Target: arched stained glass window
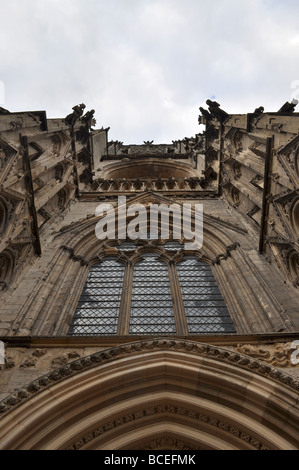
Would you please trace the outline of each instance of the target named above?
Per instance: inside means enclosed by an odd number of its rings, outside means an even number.
[[[165,335],[224,334],[235,333],[235,329],[211,268],[209,264],[199,260],[197,256],[184,252],[184,245],[177,241],[158,242],[153,253],[153,244],[144,242],[140,244],[126,241],[112,248],[118,250],[118,256],[111,256],[111,247],[104,248],[104,257],[102,262],[94,264],[91,268],[68,334],[77,336],[94,335]]]
[[[78,304],[69,332],[70,335],[116,335],[119,313],[123,284],[125,266],[115,258],[107,258],[100,263],[92,265]]]
[[[200,261],[195,257],[191,257],[185,259],[177,264],[177,269],[188,327],[189,334],[213,333],[234,333],[235,329],[216,281],[211,270],[211,267],[206,263]]]
[[[133,276],[132,294],[130,320],[129,334],[153,334],[176,333],[172,298],[167,265],[164,262],[157,259],[159,255],[154,253],[147,253],[143,255],[143,260],[138,262],[134,267]]]

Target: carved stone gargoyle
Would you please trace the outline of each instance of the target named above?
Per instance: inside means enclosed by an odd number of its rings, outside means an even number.
[[[209,111],[213,117],[214,117],[221,122],[222,122],[228,118],[230,116],[225,111],[220,108],[220,104],[215,101],[208,99],[206,102],[209,108]]]
[[[74,106],[72,109],[73,109],[73,112],[66,116],[66,117],[64,120],[66,124],[72,127],[74,126],[77,121],[83,114],[84,110],[86,107],[86,105],[82,103],[82,104]]]
[[[96,124],[96,119],[95,121],[94,116],[95,110],[93,109],[89,111],[80,119],[80,120],[82,124],[78,133],[78,138],[81,142],[84,146],[85,145],[89,138],[91,127]]]
[[[199,108],[199,109],[201,113],[202,116],[206,119],[207,119],[207,120],[212,118],[212,116],[209,112],[209,111],[206,110],[202,107]]]
[[[264,110],[264,108],[265,107],[261,106],[255,109],[253,114],[255,115],[259,115],[263,114]]]
[[[93,109],[89,111],[81,118],[81,122],[90,130],[91,127],[96,124],[96,120],[94,118],[95,110]]]

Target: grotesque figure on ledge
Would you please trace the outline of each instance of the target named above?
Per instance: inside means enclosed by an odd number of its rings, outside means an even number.
[[[86,105],[85,104],[81,104],[73,107],[73,112],[66,116],[65,120],[64,120],[66,124],[72,127],[74,126],[77,121],[83,114],[84,110],[86,107]]]

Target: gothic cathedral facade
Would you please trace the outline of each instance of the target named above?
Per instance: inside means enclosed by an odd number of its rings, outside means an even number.
[[[0,450],[184,450],[299,450],[299,416],[298,401],[299,379],[299,335],[299,115],[288,102],[277,112],[267,112],[261,107],[247,114],[229,115],[215,102],[207,100],[207,109],[200,108],[199,124],[205,125],[203,133],[165,144],[156,144],[152,141],[131,145],[109,140],[109,128],[95,129],[94,110],[86,112],[85,105],[77,105],[66,118],[48,119],[44,111],[14,112],[0,108],[0,337],[3,353],[0,375]],[[203,207],[202,244],[188,249],[180,218],[184,208],[189,208],[190,230],[195,233],[195,207]],[[163,225],[162,212],[157,214],[157,230],[153,232],[149,217],[129,232],[139,208],[148,216],[153,207],[163,209],[168,217],[168,233]],[[106,237],[98,237],[95,230],[99,226],[106,228]]]

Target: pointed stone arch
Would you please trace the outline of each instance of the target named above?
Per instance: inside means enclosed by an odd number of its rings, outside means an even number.
[[[168,450],[182,445],[190,449],[217,450],[297,450],[299,446],[298,435],[298,380],[262,362],[226,349],[196,342],[167,338],[155,339],[120,345],[79,359],[35,380],[0,403],[0,450],[57,450],[72,449],[112,450],[156,448]]]

